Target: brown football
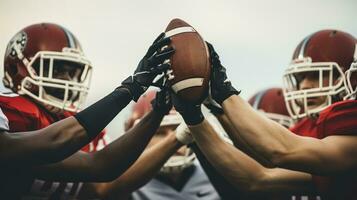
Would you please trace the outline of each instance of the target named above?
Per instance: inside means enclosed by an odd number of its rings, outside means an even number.
[[[207,97],[210,74],[210,62],[208,48],[205,42],[198,32],[194,28],[184,21],[180,19],[173,19],[168,25],[165,31],[166,37],[171,37],[171,44],[174,48],[175,52],[171,58],[171,78],[169,83],[173,91],[182,99],[195,103],[200,103]]]

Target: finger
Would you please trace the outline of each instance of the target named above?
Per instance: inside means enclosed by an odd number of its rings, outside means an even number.
[[[162,38],[162,39],[158,41],[152,45],[152,49],[154,49],[156,51],[167,45],[171,43],[171,38]]]
[[[153,44],[154,44],[160,40],[161,39],[165,37],[165,33],[163,32],[161,33],[160,34],[154,41]]]
[[[145,56],[148,57],[153,54],[154,54],[157,49],[157,45],[156,44],[160,41],[164,40],[165,38],[165,33],[161,33],[154,41],[152,45],[149,48]]]
[[[165,46],[169,44],[170,44],[171,40],[170,38],[163,38],[161,39],[155,43],[149,48],[149,53],[150,51],[149,55],[152,55],[153,54],[160,49]]]
[[[170,57],[174,54],[175,50],[176,49],[170,48],[169,48],[157,54],[152,58],[150,58],[151,62],[155,64],[159,64],[164,62],[166,60],[170,59]]]
[[[165,88],[166,79],[164,75],[162,76],[158,79],[154,80],[152,84],[153,86],[158,87],[162,89]]]
[[[209,50],[209,52],[215,51],[214,50],[213,45],[210,43],[206,41],[205,41]]]
[[[171,53],[175,52],[175,49],[172,47],[168,47],[162,50],[159,50],[155,56],[156,57],[158,57],[162,55],[166,55],[167,53]]]
[[[161,64],[157,66],[157,67],[153,69],[154,72],[159,73],[167,70],[171,67],[171,63],[168,62],[168,63]]]

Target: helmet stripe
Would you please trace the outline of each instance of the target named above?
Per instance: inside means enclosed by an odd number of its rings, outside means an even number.
[[[267,91],[267,89],[262,91],[261,91],[256,95],[254,103],[252,106],[254,109],[258,110],[259,108],[260,103],[264,95]]]
[[[71,48],[75,48],[77,47],[76,44],[75,39],[71,32],[67,29],[63,27],[62,28],[66,35],[68,42],[69,47]]]
[[[356,60],[357,62],[357,42],[355,45],[354,53],[354,57],[353,57],[355,62]]]
[[[300,48],[300,50],[297,58],[300,59],[304,58],[305,50],[307,45],[311,38],[313,34],[312,34],[308,36],[304,39],[304,40]]]

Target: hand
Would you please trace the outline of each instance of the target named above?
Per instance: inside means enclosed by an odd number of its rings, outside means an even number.
[[[167,70],[170,66],[170,61],[169,59],[175,50],[171,47],[167,47],[168,44],[170,44],[170,38],[165,38],[165,34],[161,33],[156,39],[150,47],[145,55],[139,63],[133,75],[128,77],[122,82],[122,86],[127,88],[130,92],[132,96],[134,101],[137,101],[141,95],[145,92],[150,85],[154,85],[153,81],[157,75]]]
[[[155,99],[152,100],[151,103],[154,111],[158,112],[164,115],[168,114],[172,107],[172,103],[170,93],[168,89],[169,88],[163,88],[162,90],[156,93],[156,95]]]
[[[204,119],[201,109],[201,105],[199,104],[194,104],[190,102],[187,102],[183,100],[174,93],[172,91],[171,96],[172,102],[177,112],[178,111],[180,113],[187,125],[195,125],[201,123]]]
[[[219,59],[219,55],[216,52],[213,47],[210,43],[206,42],[209,49],[212,67],[211,80],[211,93],[213,98],[217,103],[222,104],[223,101],[232,95],[236,94],[237,95],[241,92],[239,91],[238,91],[233,87],[231,83],[228,79],[226,72],[226,68],[222,66],[222,65]]]
[[[176,129],[175,131],[176,133],[176,139],[181,143],[185,145],[192,143],[194,140],[194,139],[189,129],[186,124],[182,122]]]
[[[221,106],[212,98],[211,93],[210,91],[208,97],[204,100],[203,104],[208,108],[213,115],[220,115],[224,114],[224,112]]]

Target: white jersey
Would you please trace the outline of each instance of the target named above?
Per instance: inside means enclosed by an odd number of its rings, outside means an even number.
[[[0,130],[3,131],[8,131],[9,129],[9,123],[8,119],[5,115],[1,109],[0,107]]]
[[[176,190],[170,186],[159,180],[154,178],[149,182],[145,185],[136,191],[132,193],[132,199],[135,200],[171,200],[169,199],[178,200],[202,200],[200,199],[209,200],[216,200],[220,199],[215,189],[214,189],[207,176],[200,165],[196,160],[194,164],[196,168],[192,175],[180,191]]]

